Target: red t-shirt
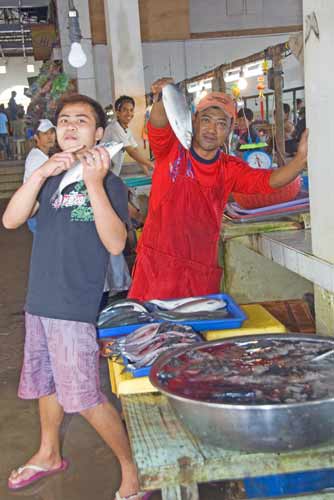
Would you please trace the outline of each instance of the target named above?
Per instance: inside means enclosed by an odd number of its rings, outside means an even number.
[[[254,169],[240,159],[223,153],[222,156],[223,162],[219,158],[219,151],[213,160],[205,160],[199,157],[192,148],[190,151],[190,157],[195,177],[200,184],[204,187],[209,187],[215,185],[218,179],[223,179],[222,192],[224,199],[224,205],[226,204],[228,197],[231,192],[237,192],[249,194],[254,194],[259,193],[264,194],[274,191],[269,184],[269,179],[272,172],[268,170]],[[170,173],[174,163],[179,154],[179,143],[169,124],[163,128],[155,128],[148,121],[148,128],[149,142],[155,158],[155,166],[153,176],[152,188],[150,196],[150,209],[155,210],[164,196],[167,192],[172,182]],[[223,176],[219,175],[221,168],[224,168]]]

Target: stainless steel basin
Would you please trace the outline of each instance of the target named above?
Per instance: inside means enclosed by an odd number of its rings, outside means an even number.
[[[273,452],[295,450],[323,444],[334,439],[334,398],[322,400],[288,404],[274,404],[250,405],[213,403],[198,401],[174,394],[166,389],[157,378],[157,374],[176,352],[182,352],[200,348],[198,345],[176,351],[164,353],[153,366],[150,376],[151,383],[168,397],[170,403],[181,420],[190,431],[205,443],[233,450],[239,450],[255,452]],[[283,338],[296,340],[315,339],[319,342],[333,342],[334,348],[334,339],[312,335],[304,335],[294,334],[280,335],[267,335],[236,337],[220,341],[210,342],[210,345],[218,345],[232,340],[243,342],[250,339],[266,339]]]

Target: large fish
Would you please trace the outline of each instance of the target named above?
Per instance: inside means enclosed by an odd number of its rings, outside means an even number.
[[[192,119],[191,112],[188,106],[185,96],[175,84],[167,84],[162,91],[162,99],[168,120],[176,136],[185,149],[189,150],[192,142]]]
[[[200,299],[206,299],[206,297],[185,297],[187,298],[174,299],[176,300],[171,299],[161,300],[157,299],[153,299],[148,302],[149,304],[153,304],[160,308],[160,309],[167,310],[173,310],[178,307],[188,303],[196,301]]]
[[[65,174],[62,179],[56,191],[51,198],[51,202],[61,197],[63,192],[65,188],[72,184],[83,180],[83,168],[82,164],[79,159]],[[117,143],[113,141],[112,142],[102,143],[98,146],[103,146],[107,151],[111,159],[124,147],[123,143]]]
[[[204,299],[198,299],[179,306],[173,309],[173,312],[181,313],[204,312],[209,312],[216,311],[221,309],[225,309],[227,305],[225,301],[221,299],[208,298]]]

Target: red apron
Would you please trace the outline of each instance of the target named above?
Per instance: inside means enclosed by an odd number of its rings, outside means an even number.
[[[202,295],[213,293],[219,293],[222,270],[218,265],[218,249],[220,230],[224,204],[222,188],[223,182],[223,160],[220,154],[221,167],[213,186],[207,187],[200,185],[194,176],[189,154],[182,148],[171,172],[172,182],[170,188],[155,210],[150,210],[144,227],[143,233],[138,244],[137,255],[133,273],[133,281],[129,293],[129,297],[141,300],[149,300],[155,298],[163,299]]]

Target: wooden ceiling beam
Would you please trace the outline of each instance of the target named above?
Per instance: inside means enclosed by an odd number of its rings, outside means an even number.
[[[210,32],[205,32],[191,33],[190,36],[191,39],[202,39],[219,38],[240,37],[279,34],[291,33],[295,32],[299,32],[303,30],[303,26],[298,24],[298,25],[281,26],[257,28],[230,30]]]

